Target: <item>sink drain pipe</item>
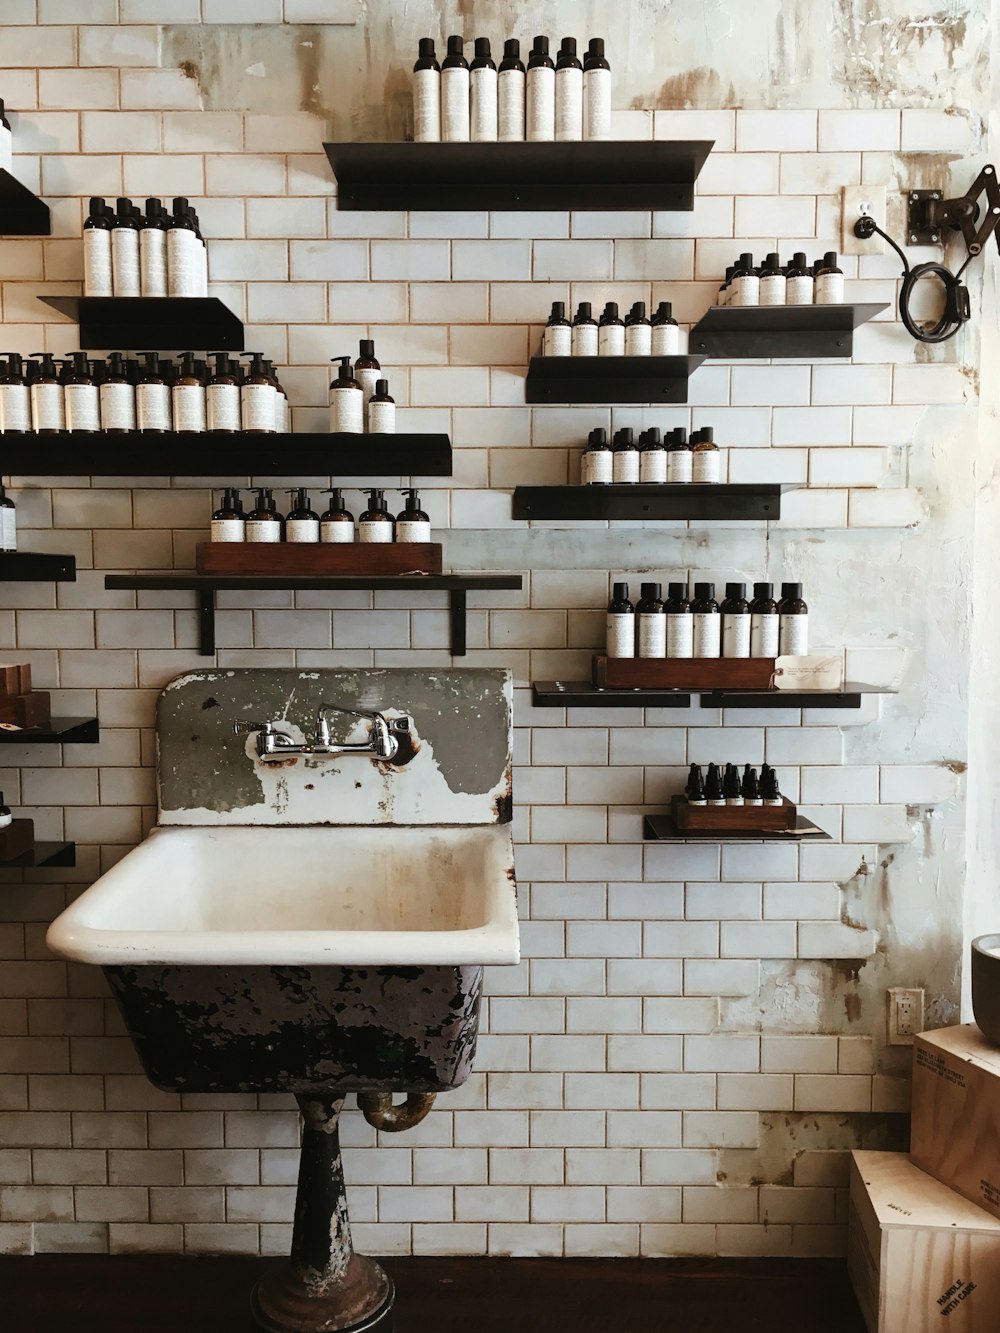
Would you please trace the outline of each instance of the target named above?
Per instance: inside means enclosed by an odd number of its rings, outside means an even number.
[[[394,1105],[391,1092],[359,1092],[357,1096],[358,1106],[367,1122],[378,1130],[389,1132],[400,1132],[416,1126],[428,1115],[434,1104],[436,1097],[435,1093],[408,1093],[404,1102]]]

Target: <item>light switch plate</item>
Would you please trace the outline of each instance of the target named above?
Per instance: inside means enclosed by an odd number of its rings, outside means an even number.
[[[885,250],[885,243],[877,233],[865,241],[856,237],[853,228],[859,217],[868,214],[881,226],[885,228],[886,216],[886,190],[884,186],[844,186],[842,192],[842,224],[841,253],[851,255],[882,254]]]

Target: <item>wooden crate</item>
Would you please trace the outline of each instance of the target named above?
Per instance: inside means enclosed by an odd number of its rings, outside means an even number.
[[[209,543],[197,545],[196,567],[199,574],[288,575],[399,575],[412,573],[437,574],[442,573],[442,546],[438,543],[246,543]]]
[[[29,851],[34,845],[34,829],[33,820],[29,819],[18,818],[12,820],[11,824],[0,829],[0,863],[11,861]]]
[[[678,829],[693,830],[736,831],[752,830],[773,831],[785,831],[796,827],[797,809],[793,803],[782,797],[782,806],[692,806],[685,795],[673,795],[672,800],[672,815]]]
[[[705,659],[672,659],[610,658],[604,655],[595,655],[593,662],[593,683],[597,688],[704,689],[718,688],[741,689],[766,689],[771,687],[775,666],[775,659]]]
[[[51,721],[50,694],[44,691],[34,691],[24,694],[0,695],[0,724],[7,724],[21,729],[42,728],[48,727]]]
[[[30,664],[0,664],[0,695],[23,694],[30,693],[32,689]]]
[[[973,1023],[921,1033],[914,1039],[911,1138],[911,1153],[915,1162],[924,1170],[1000,1219],[1000,1049],[987,1040]]]
[[[852,1153],[847,1269],[869,1333],[930,1333],[934,1329],[952,1333],[995,1333],[1000,1323],[1000,1222],[920,1170],[905,1153],[857,1151]]]

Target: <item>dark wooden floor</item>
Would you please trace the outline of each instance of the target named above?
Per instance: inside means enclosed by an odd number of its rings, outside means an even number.
[[[865,1333],[842,1262],[801,1260],[664,1260],[419,1258],[386,1260],[397,1287],[394,1333],[445,1333],[467,1317],[476,1333],[621,1333],[627,1330],[708,1333]],[[264,1266],[282,1261],[227,1257],[212,1258],[48,1255],[31,1258],[0,1258],[0,1325],[5,1333],[193,1333],[251,1333],[247,1293]]]

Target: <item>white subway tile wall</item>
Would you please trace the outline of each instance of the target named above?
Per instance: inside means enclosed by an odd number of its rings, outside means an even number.
[[[187,194],[206,220],[211,290],[249,320],[246,345],[274,356],[292,393],[295,429],[326,429],[327,361],[373,336],[406,429],[450,431],[455,448],[454,478],[422,480],[452,568],[522,571],[523,593],[471,594],[468,665],[510,665],[516,676],[517,763],[514,784],[524,962],[488,972],[476,1072],[414,1132],[385,1142],[350,1108],[342,1129],[357,1244],[380,1253],[565,1255],[840,1254],[844,1241],[845,1152],[906,1108],[905,1060],[884,1048],[872,959],[895,945],[881,893],[896,847],[960,808],[962,763],[911,732],[925,702],[916,674],[892,659],[905,693],[884,703],[876,739],[877,700],[858,711],[534,709],[532,678],[587,678],[612,573],[803,578],[818,644],[864,650],[866,664],[904,639],[919,649],[911,612],[861,586],[864,573],[935,518],[923,491],[929,403],[947,424],[974,398],[974,380],[950,343],[918,359],[888,311],[858,333],[853,362],[710,363],[690,380],[690,404],[673,408],[525,407],[523,378],[551,300],[671,300],[683,321],[697,320],[738,251],[839,249],[839,188],[894,177],[897,152],[960,152],[976,146],[966,118],[921,110],[658,111],[621,113],[615,132],[625,138],[714,137],[692,213],[469,213],[340,213],[322,145],[324,122],[309,115],[201,110],[198,81],[159,63],[159,22],[356,22],[359,3],[103,0],[78,30],[72,5],[38,0],[38,26],[5,27],[0,92],[8,95],[20,177],[42,187],[54,213],[52,239],[0,240],[4,348],[67,352],[76,333],[35,299],[39,291],[80,292],[83,193]],[[289,1243],[298,1124],[290,1097],[202,1098],[161,1093],[146,1082],[98,971],[48,957],[43,930],[65,901],[135,844],[152,823],[155,694],[176,672],[203,665],[188,595],[105,592],[106,571],[189,568],[213,506],[204,480],[99,477],[83,444],[79,477],[19,478],[17,441],[4,451],[20,513],[22,548],[74,553],[79,582],[0,587],[0,638],[6,655],[28,661],[60,713],[100,715],[99,746],[7,747],[0,779],[9,803],[35,819],[40,836],[78,840],[77,869],[0,877],[0,1253],[58,1250],[280,1253]],[[781,524],[534,526],[510,520],[512,485],[576,481],[580,448],[590,427],[716,424],[732,481],[793,481],[816,489],[787,496]],[[448,664],[444,601],[280,593],[220,598],[218,666]],[[680,789],[689,762],[768,760],[836,841],[808,846],[643,844],[640,820]],[[852,298],[892,301],[894,263],[844,258]]]

